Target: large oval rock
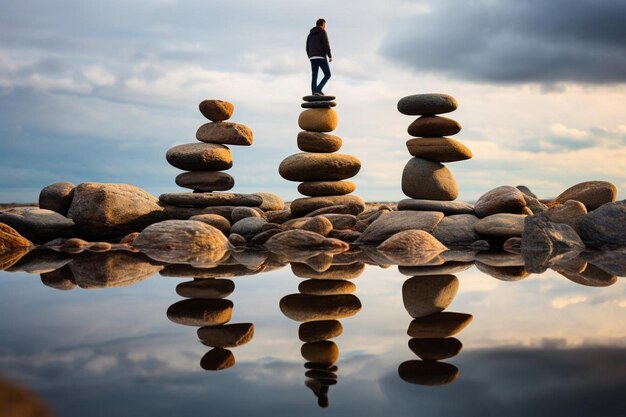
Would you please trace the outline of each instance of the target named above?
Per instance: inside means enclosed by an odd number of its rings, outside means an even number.
[[[267,192],[259,192],[251,194],[261,198],[262,202],[259,208],[265,212],[269,211],[284,210],[285,206],[284,200],[279,196],[273,193]]]
[[[321,133],[317,132],[302,131],[297,134],[297,145],[299,149],[305,152],[324,153],[332,153],[338,151],[342,145],[342,139],[335,135]]]
[[[224,120],[228,120],[232,115],[234,111],[234,105],[230,102],[221,100],[213,99],[207,99],[202,101],[199,105],[199,109],[202,114],[208,119],[214,122],[219,122]]]
[[[401,363],[398,369],[399,376],[405,381],[414,384],[428,386],[437,386],[449,384],[456,380],[459,375],[459,370],[453,365],[447,363],[434,361],[424,361],[412,360]]]
[[[344,195],[352,193],[356,188],[356,183],[349,181],[310,181],[299,184],[297,191],[304,195],[313,197],[322,196],[327,196]]]
[[[21,248],[28,248],[32,246],[31,242],[18,233],[15,229],[3,223],[0,223],[0,254],[8,253]]]
[[[406,165],[403,171],[402,178],[402,190],[404,194],[411,198],[417,199],[436,200],[450,201],[456,199],[458,195],[458,187],[455,179],[450,170],[440,163],[420,158],[412,158]]]
[[[298,124],[301,129],[306,131],[321,132],[330,132],[336,129],[338,121],[338,116],[336,111],[331,108],[316,108],[312,109],[308,109],[301,112],[298,120]]]
[[[216,214],[201,214],[197,215],[191,216],[188,220],[200,221],[216,228],[227,236],[230,232],[231,223],[224,217],[220,215]]]
[[[75,185],[68,182],[58,182],[45,187],[41,191],[39,195],[39,208],[54,211],[64,216],[66,216],[72,202]]]
[[[527,216],[526,215],[507,213],[499,213],[487,216],[477,221],[474,225],[475,232],[485,236],[506,238],[509,237],[521,237],[524,230],[524,221]]]
[[[159,195],[159,200],[164,204],[182,206],[200,207],[223,206],[240,206],[257,207],[262,204],[262,199],[257,196],[249,194],[225,193],[168,193]]]
[[[320,320],[335,320],[353,316],[359,312],[361,308],[360,300],[355,296],[351,294],[333,295],[324,296],[303,294],[290,294],[281,299],[279,305],[282,312],[285,316],[295,321],[304,322]]]
[[[455,120],[446,117],[425,115],[420,117],[410,124],[407,130],[409,135],[417,137],[432,137],[449,136],[454,135],[460,132],[462,128],[459,122]]]
[[[586,215],[580,219],[578,227],[582,238],[587,245],[592,247],[611,246],[622,246],[626,245],[626,234],[624,228],[626,224],[626,200],[613,203],[608,203]]]
[[[313,211],[319,214],[326,214],[316,211],[321,209],[335,207],[351,207],[351,210],[344,210],[343,213],[348,212],[349,214],[357,214],[361,212],[365,209],[365,203],[359,196],[353,195],[345,195],[341,196],[328,196],[318,197],[300,198],[292,201],[290,208],[294,217],[297,217],[313,215]],[[342,213],[342,210],[332,210],[327,213]],[[356,213],[354,209],[352,208],[356,208]]]
[[[479,219],[472,214],[458,214],[444,217],[433,232],[433,236],[443,244],[448,245],[452,247],[457,246],[465,246],[474,242],[480,239],[479,235],[475,231],[474,226]]]
[[[422,138],[417,138],[409,139],[406,143],[407,149],[412,156],[438,162],[452,162],[466,160],[472,158],[472,153],[470,149],[457,140],[445,137],[426,137]]]
[[[205,223],[197,221],[169,220],[156,223],[144,229],[134,241],[133,246],[145,253],[153,259],[170,263],[188,263],[194,265],[213,265],[223,258],[229,247],[227,239],[221,231]]]
[[[526,205],[526,202],[523,193],[515,187],[509,186],[501,186],[489,191],[481,196],[474,207],[474,211],[479,218],[483,218],[493,214],[502,213],[509,213],[520,214]]]
[[[164,268],[154,261],[142,254],[122,251],[113,251],[104,253],[93,253],[85,252],[74,258],[69,265],[76,284],[85,289],[100,288],[123,287],[133,285],[150,277]]]
[[[344,279],[330,279],[326,280],[310,279],[300,283],[297,290],[304,294],[315,295],[326,295],[349,294],[353,293],[356,289],[356,285],[351,282]]]
[[[314,321],[302,323],[299,328],[299,339],[304,342],[316,342],[331,339],[340,336],[343,330],[342,324],[336,320],[322,320],[318,321]]]
[[[428,94],[418,94],[407,96],[399,100],[397,104],[398,111],[406,115],[433,115],[451,112],[458,108],[457,100],[453,97],[446,94],[430,93]]]
[[[176,288],[176,292],[179,296],[189,298],[200,298],[209,299],[224,298],[231,294],[235,290],[235,285],[233,281],[228,279],[201,279],[192,281],[180,283]]]
[[[562,204],[552,206],[543,211],[548,218],[548,220],[554,223],[560,223],[568,225],[578,232],[578,223],[587,213],[586,207],[583,203],[573,200],[569,200]]]
[[[214,326],[202,327],[198,329],[197,334],[198,337],[204,345],[212,347],[227,348],[240,346],[249,342],[254,337],[254,325],[251,323],[237,323],[218,326]]]
[[[455,356],[462,350],[462,343],[457,339],[453,337],[441,338],[421,339],[413,338],[409,340],[408,344],[410,349],[418,356],[422,359],[428,361],[435,361],[447,359]]]
[[[361,167],[361,162],[354,156],[342,154],[312,153],[299,153],[290,156],[283,160],[279,167],[279,174],[284,178],[291,181],[305,182],[306,181],[337,181],[353,177],[358,173]]]
[[[223,299],[185,299],[170,306],[167,311],[167,317],[173,322],[178,324],[201,327],[204,326],[219,326],[224,324],[231,320],[233,304],[231,301]]]
[[[209,143],[245,146],[249,146],[253,144],[253,133],[251,129],[243,124],[226,122],[219,123],[207,123],[199,127],[196,133],[196,139],[202,142]]]
[[[153,223],[163,220],[164,216],[163,209],[154,196],[134,186],[126,184],[82,183],[75,188],[73,201],[67,216],[75,222],[78,235],[85,237],[110,238],[123,236],[140,230]]]
[[[213,371],[217,371],[229,368],[235,366],[235,358],[233,354],[230,350],[221,348],[214,348],[207,352],[201,359],[200,363],[201,367],[205,370]]]
[[[474,206],[468,203],[459,201],[441,201],[435,200],[413,199],[403,199],[398,204],[397,208],[399,211],[404,210],[427,211],[436,211],[444,213],[446,215],[469,214],[474,214]]]
[[[377,250],[394,263],[401,265],[421,265],[429,262],[436,257],[447,248],[429,233],[422,230],[404,230],[390,237],[377,247]]]
[[[418,276],[411,278],[404,282],[402,290],[403,301],[405,308],[411,317],[416,318],[422,317],[441,312],[447,308],[454,299],[457,293],[459,285],[458,279],[453,275],[434,275],[432,276]]]
[[[248,217],[238,221],[231,226],[231,233],[238,234],[242,236],[247,240],[262,232],[263,227],[268,224],[265,219],[257,217]]]
[[[301,353],[304,359],[317,364],[330,365],[334,364],[337,360],[339,355],[339,350],[336,344],[330,341],[320,341],[316,342],[304,343],[301,348]]]
[[[569,200],[579,201],[585,205],[588,211],[594,210],[606,203],[616,201],[617,191],[616,186],[609,182],[603,181],[589,181],[574,185],[561,193],[555,200],[560,203],[564,203]]]
[[[3,223],[11,227],[24,237],[36,243],[45,243],[56,238],[66,238],[71,236],[74,230],[75,225],[73,221],[54,211],[30,206],[28,207],[14,207],[0,211],[0,223]]]
[[[422,230],[431,233],[443,218],[443,213],[437,212],[399,211],[382,215],[368,226],[361,236],[357,241],[357,243],[367,244],[380,243],[397,233],[407,230]]]
[[[218,171],[193,171],[179,174],[175,179],[176,184],[182,187],[202,192],[225,191],[232,189],[235,183],[234,178],[230,175],[226,173]]]
[[[409,336],[417,338],[443,338],[452,336],[458,333],[466,327],[473,319],[472,315],[463,313],[447,312],[443,312],[415,319],[410,324],[407,333]]]
[[[166,154],[166,160],[173,166],[179,169],[187,171],[218,171],[230,169],[233,163],[230,149],[223,145],[208,143],[194,143],[190,144],[183,144],[170,148]]]

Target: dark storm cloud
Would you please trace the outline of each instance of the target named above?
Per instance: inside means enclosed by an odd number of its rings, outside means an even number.
[[[492,83],[543,83],[576,82],[594,84],[626,82],[626,2],[619,0],[495,0],[483,0],[459,3],[455,1],[445,0],[432,3],[432,12],[414,15],[399,22],[389,33],[381,48],[381,53],[395,61],[419,71],[443,73],[455,78]]]

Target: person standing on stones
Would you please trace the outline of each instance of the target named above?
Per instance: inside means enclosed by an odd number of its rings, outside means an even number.
[[[316,26],[310,30],[306,43],[306,51],[311,63],[312,74],[311,89],[313,95],[324,96],[322,90],[330,78],[331,74],[329,63],[333,61],[332,57],[327,33],[325,32],[326,22],[324,19],[321,18],[316,21]],[[323,71],[324,77],[318,85],[317,81],[319,69]]]

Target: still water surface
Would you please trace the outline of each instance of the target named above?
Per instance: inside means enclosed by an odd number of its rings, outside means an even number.
[[[299,323],[286,317],[278,306],[282,297],[297,293],[301,281],[289,266],[256,275],[232,277],[236,290],[227,298],[234,303],[231,323],[254,323],[254,337],[249,343],[230,349],[236,360],[235,366],[218,371],[205,371],[199,363],[210,348],[199,342],[195,327],[173,323],[165,314],[171,305],[183,299],[174,290],[179,283],[192,280],[156,274],[125,287],[60,290],[44,285],[38,274],[0,271],[0,376],[29,388],[44,399],[58,416],[169,416],[173,415],[268,416],[349,416],[537,415],[566,416],[623,416],[626,403],[626,278],[621,278],[607,287],[582,286],[553,271],[512,282],[499,280],[472,267],[456,274],[460,290],[446,311],[471,314],[474,320],[455,336],[464,346],[458,355],[442,361],[458,368],[458,377],[448,384],[431,386],[405,380],[398,374],[401,363],[420,360],[408,347],[407,329],[412,319],[403,305],[402,285],[411,276],[402,274],[397,266],[381,267],[366,264],[361,275],[352,280],[362,307],[355,316],[341,319],[343,334],[333,339],[340,352],[336,372],[336,384],[325,387],[307,377],[298,334]],[[124,272],[126,265],[113,266]]]

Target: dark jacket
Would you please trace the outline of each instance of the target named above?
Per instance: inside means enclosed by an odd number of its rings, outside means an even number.
[[[306,51],[309,58],[314,56],[327,57],[325,56],[332,57],[328,37],[326,31],[320,27],[316,26],[310,30],[306,43]]]

